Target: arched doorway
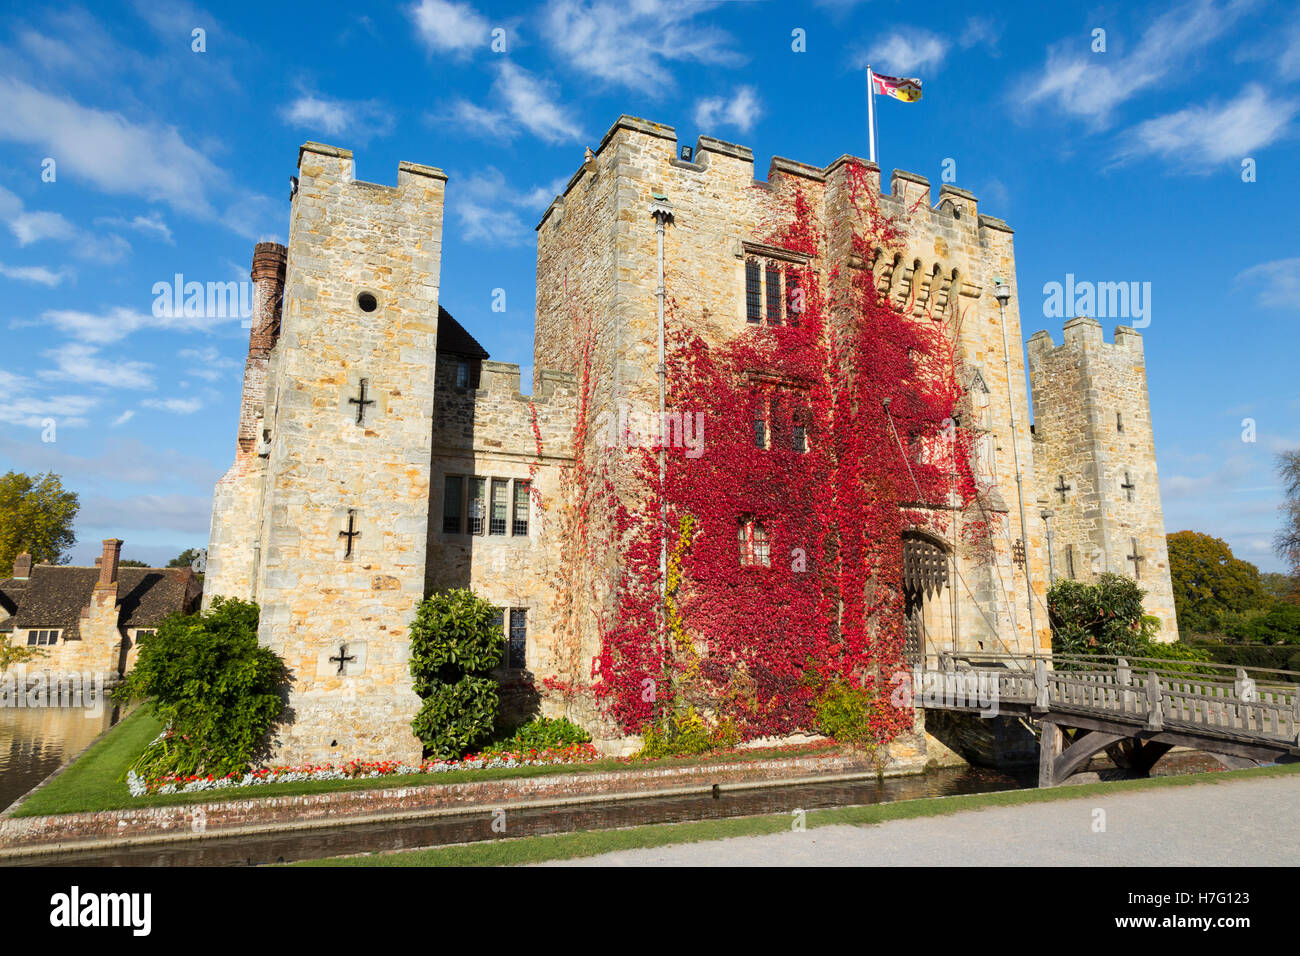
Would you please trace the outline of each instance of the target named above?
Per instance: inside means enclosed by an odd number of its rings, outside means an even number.
[[[949,563],[948,552],[940,540],[920,531],[907,531],[902,534],[904,612],[905,658],[910,663],[919,663],[926,652],[928,632],[942,614],[936,600],[949,582]]]

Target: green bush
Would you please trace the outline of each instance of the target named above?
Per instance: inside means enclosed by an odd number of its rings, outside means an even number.
[[[415,691],[425,702],[412,723],[412,730],[424,744],[427,755],[440,759],[458,759],[493,733],[499,707],[498,686],[489,673],[501,663],[504,636],[496,621],[498,610],[468,589],[454,589],[424,599],[410,628],[411,669]]]
[[[556,718],[538,717],[518,727],[510,737],[483,748],[482,753],[520,752],[530,750],[558,749],[591,741],[591,737],[586,731],[566,718]]]
[[[879,715],[879,701],[868,691],[844,681],[836,681],[829,684],[814,702],[813,707],[818,731],[840,742],[867,749],[874,749],[877,741],[871,722]]]
[[[1227,638],[1233,642],[1271,645],[1300,644],[1300,606],[1288,603],[1277,603],[1264,613],[1250,616],[1238,621],[1231,621],[1225,624],[1224,631]]]
[[[727,719],[710,724],[693,709],[688,709],[683,713],[672,715],[663,726],[647,725],[642,731],[643,746],[636,756],[646,759],[656,759],[664,757],[694,755],[735,746],[739,739],[739,735],[733,723]]]
[[[1047,596],[1053,651],[1060,654],[1139,656],[1159,628],[1159,619],[1146,615],[1142,603],[1144,592],[1134,581],[1116,574],[1102,574],[1095,585],[1067,579],[1060,580],[1049,589]]]
[[[248,770],[252,761],[262,753],[269,729],[282,714],[289,676],[282,660],[272,651],[257,644],[259,610],[256,604],[217,596],[208,612],[191,616],[174,615],[163,621],[154,635],[140,639],[137,662],[113,696],[119,701],[152,698],[156,712],[170,728],[170,734],[147,749],[133,768],[144,776],[206,774],[221,775]]]

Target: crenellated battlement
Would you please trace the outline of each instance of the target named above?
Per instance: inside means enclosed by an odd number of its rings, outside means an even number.
[[[672,144],[666,151],[669,168],[709,176],[713,174],[740,177],[759,187],[773,187],[786,178],[800,179],[823,187],[844,177],[843,167],[853,162],[866,170],[869,183],[889,213],[917,221],[948,225],[954,223],[986,240],[986,232],[1013,233],[1003,220],[979,213],[977,198],[970,192],[947,183],[940,187],[938,201],[933,202],[930,180],[918,174],[895,169],[891,175],[889,192],[884,194],[878,165],[845,153],[824,167],[773,155],[765,181],[755,177],[754,154],[750,147],[701,134],[697,138],[689,161],[681,158],[675,127],[623,114],[611,125],[590,157],[572,176],[561,194],[555,197],[536,225],[538,230],[557,212],[562,212],[567,199],[584,179],[601,175],[601,166],[609,163],[608,151],[618,143],[620,131],[632,138],[640,137]]]
[[[1031,362],[1042,361],[1059,350],[1084,351],[1095,354],[1106,354],[1114,357],[1131,356],[1134,361],[1140,363],[1144,358],[1143,336],[1131,326],[1116,326],[1113,334],[1114,342],[1105,342],[1101,322],[1089,316],[1080,316],[1067,321],[1063,327],[1063,343],[1059,346],[1055,345],[1051,333],[1046,330],[1037,331],[1029,340],[1027,345]]]

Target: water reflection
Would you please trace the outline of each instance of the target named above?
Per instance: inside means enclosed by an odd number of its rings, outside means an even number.
[[[92,742],[101,733],[119,719],[119,708],[110,704],[100,709],[52,707],[29,708],[8,707],[0,708],[0,810],[8,806]]]

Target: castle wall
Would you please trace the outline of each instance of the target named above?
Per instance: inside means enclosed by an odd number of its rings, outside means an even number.
[[[259,640],[284,658],[294,677],[289,702],[291,721],[281,728],[274,759],[294,763],[356,758],[418,759],[422,750],[409,725],[420,704],[411,687],[407,629],[424,594],[439,280],[445,174],[435,168],[401,163],[396,188],[355,181],[350,151],[309,143],[300,150],[298,188],[292,209],[282,330],[269,367],[266,428],[269,432],[255,594],[262,608]],[[362,378],[367,382],[364,421],[357,421]],[[373,296],[377,307],[367,313],[358,298],[363,293]]]
[[[508,657],[496,674],[502,690],[502,714],[507,723],[519,722],[540,712],[540,679],[557,673],[555,574],[566,543],[553,525],[564,466],[570,463],[576,389],[572,375],[542,371],[536,396],[521,395],[518,365],[484,361],[478,388],[456,388],[454,361],[439,360],[436,383],[426,592],[468,587],[485,600],[506,611],[502,624],[509,626],[509,609],[526,613],[526,657],[523,669],[510,667]],[[485,478],[489,495],[493,479],[508,481],[506,527],[495,534],[485,518],[481,533],[470,532],[463,485],[472,477]],[[520,482],[530,482],[526,533],[519,534],[515,526],[515,489]],[[446,528],[448,475],[461,481],[454,531]]]
[[[1099,321],[1082,316],[1065,323],[1063,345],[1055,346],[1049,332],[1037,331],[1028,344],[1039,453],[1039,488],[1053,514],[1055,576],[1089,582],[1105,571],[1135,577],[1146,592],[1144,607],[1163,622],[1159,639],[1172,642],[1178,635],[1160,495],[1141,334],[1128,327],[1116,327],[1114,344],[1105,342]],[[1136,573],[1133,554],[1141,559]],[[1058,489],[1063,481],[1067,489],[1063,495]]]
[[[657,410],[656,235],[650,208],[656,194],[666,195],[674,213],[665,238],[666,289],[674,305],[667,321],[687,321],[710,345],[723,342],[745,331],[745,258],[762,252],[761,239],[781,222],[780,190],[798,184],[829,229],[830,261],[813,263],[825,281],[834,263],[849,259],[847,160],[844,156],[824,169],[781,158],[772,160],[767,182],[755,181],[752,152],[746,147],[700,136],[691,163],[681,161],[672,128],[623,116],[539,224],[537,364],[572,368],[570,340],[551,341],[552,330],[565,328],[566,298],[559,294],[558,276],[568,276],[568,297],[596,303],[598,387],[592,401],[592,420],[598,427],[620,413],[644,416]],[[995,520],[1003,530],[993,539],[993,563],[966,546],[959,549],[958,645],[995,651],[1023,651],[1049,646],[1041,522],[1030,519],[1027,534],[1019,528],[1009,395],[1015,406],[1014,438],[1020,453],[1028,513],[1033,516],[1033,466],[1026,384],[1015,298],[1007,311],[1007,337],[1011,350],[1008,378],[997,304],[991,293],[995,277],[1015,285],[1011,229],[997,219],[980,215],[974,196],[945,185],[937,208],[932,208],[928,181],[896,172],[889,193],[879,197],[883,212],[901,217],[908,229],[906,248],[891,260],[856,265],[875,269],[881,288],[903,301],[915,294],[918,317],[932,301],[939,315],[956,308],[963,314],[957,353],[968,371],[978,369],[992,390],[989,427],[994,446],[986,507],[971,520]],[[1011,562],[1011,541],[1027,537],[1030,570],[1035,582],[1036,633],[1031,638],[1024,570]],[[879,171],[864,164],[878,191]],[[612,554],[601,565],[612,580]]]
[[[216,595],[252,600],[256,587],[258,545],[264,476],[264,461],[261,447],[271,355],[280,333],[287,250],[277,243],[258,243],[255,248],[251,271],[254,295],[249,344],[244,373],[234,462],[218,482],[215,489],[206,567],[205,608]]]

